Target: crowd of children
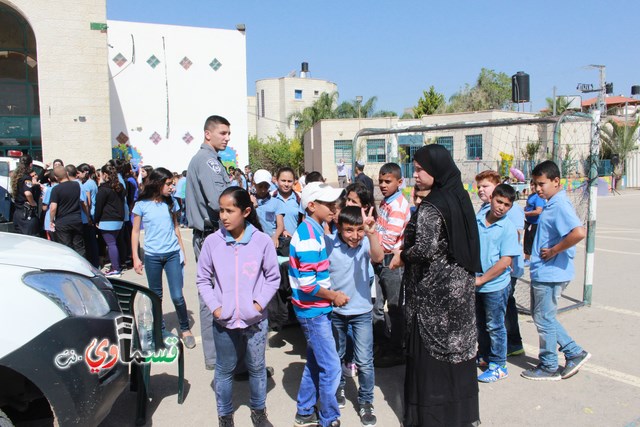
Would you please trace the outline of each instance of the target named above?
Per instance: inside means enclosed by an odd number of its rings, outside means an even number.
[[[389,266],[403,248],[406,227],[430,190],[417,186],[413,193],[413,207],[402,194],[403,177],[399,165],[390,162],[381,167],[377,178],[383,198],[376,210],[373,193],[361,179],[343,188],[333,188],[315,171],[298,180],[293,169],[284,166],[273,175],[266,170],[236,169],[230,177],[233,184],[219,196],[221,228],[205,239],[198,261],[196,282],[201,298],[214,316],[213,337],[217,354],[214,383],[220,426],[233,426],[232,388],[234,369],[244,359],[249,376],[251,417],[254,426],[267,426],[265,353],[268,327],[267,306],[278,289],[282,280],[280,264],[287,261],[292,304],[307,343],[306,360],[297,397],[296,426],[340,426],[340,409],[345,407],[345,377],[358,376],[358,411],[363,426],[377,425],[373,404],[374,368],[404,364],[403,340],[405,323],[402,290],[403,269]],[[482,272],[476,274],[477,365],[482,369],[477,381],[494,382],[508,377],[507,357],[525,353],[517,322],[514,289],[526,266],[530,266],[533,319],[540,336],[540,364],[521,375],[532,380],[557,380],[573,376],[591,355],[574,342],[556,318],[558,297],[573,277],[574,247],[586,234],[559,182],[559,168],[549,160],[535,167],[525,210],[516,201],[516,192],[493,171],[485,171],[475,176],[481,205],[476,217]],[[29,172],[31,159],[26,155],[14,183],[14,194],[24,195],[25,213],[15,225],[26,234],[40,234],[73,248],[97,267],[105,267],[105,275],[117,278],[128,265],[139,274],[145,269],[150,288],[162,298],[162,276],[165,272],[184,343],[189,348],[195,347],[183,295],[185,252],[179,227],[187,226],[184,214],[186,171],[179,175],[162,168],[139,167],[135,172],[128,163],[112,159],[97,171],[85,163],[76,168],[61,161],[40,180]],[[30,211],[40,203],[46,215],[41,227],[34,231]],[[566,355],[565,368],[558,369],[556,346]],[[140,230],[144,229],[144,265],[139,251]]]

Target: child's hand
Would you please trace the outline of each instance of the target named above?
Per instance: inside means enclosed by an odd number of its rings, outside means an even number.
[[[134,269],[137,274],[142,275],[142,271],[143,267],[142,261],[139,259],[135,259],[133,265]]]
[[[335,296],[333,300],[333,305],[337,307],[341,307],[347,304],[349,300],[349,297],[341,291],[337,291]]]
[[[261,313],[262,313],[263,308],[262,307],[260,304],[254,301],[253,305],[256,310]]]
[[[215,310],[214,309],[213,314],[212,312],[214,318],[219,319],[221,315],[221,312],[222,308],[220,307]]]
[[[546,261],[547,261],[556,256],[557,254],[553,247],[551,248],[542,248],[540,254],[540,258]]]
[[[272,240],[274,244],[276,249],[279,247],[279,240],[275,235],[275,233],[272,237]]]
[[[365,213],[365,209],[361,208],[362,217],[363,221],[363,224],[365,228],[365,232],[368,234],[372,234],[375,233],[375,227],[376,221],[372,214],[374,209],[372,205],[370,208],[368,213]]]
[[[475,285],[476,287],[480,287],[484,285],[484,282],[483,284],[481,276],[476,276],[475,279]]]
[[[400,251],[395,251],[392,259],[390,263],[389,264],[389,269],[393,270],[404,266],[404,262],[402,260],[400,255]]]

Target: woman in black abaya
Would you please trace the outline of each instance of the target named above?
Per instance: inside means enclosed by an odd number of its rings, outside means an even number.
[[[480,272],[479,241],[474,211],[468,194],[463,187],[459,171],[447,150],[442,146],[434,144],[420,148],[414,155],[416,187],[431,191],[419,206],[406,229],[404,249],[394,257],[391,268],[404,265],[403,285],[405,305],[407,356],[404,405],[404,426],[476,426],[480,424],[476,367],[475,272]]]

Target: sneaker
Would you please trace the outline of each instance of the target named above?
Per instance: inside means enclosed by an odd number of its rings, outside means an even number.
[[[184,335],[183,334],[182,339],[184,346],[188,348],[188,349],[192,349],[196,347],[196,341],[194,336],[192,335]]]
[[[507,357],[524,355],[525,353],[524,347],[520,346],[507,351]]]
[[[254,427],[273,427],[273,425],[268,419],[266,411],[266,407],[260,410],[251,409],[251,413],[250,417]]]
[[[108,271],[104,273],[106,277],[116,278],[120,278],[122,274],[121,270],[115,270],[109,269]]]
[[[552,372],[544,368],[540,364],[535,367],[524,371],[521,374],[522,377],[530,380],[541,381],[557,381],[561,380],[561,375],[557,370]]]
[[[482,356],[477,356],[476,359],[476,366],[480,368],[483,368],[488,367],[489,364],[488,363]]]
[[[208,370],[212,371],[215,370],[215,364],[205,364],[205,369]]]
[[[478,382],[489,383],[495,382],[508,377],[508,371],[506,365],[501,366],[495,363],[491,362],[488,369],[486,370],[478,376]]]
[[[233,416],[232,414],[224,416],[219,416],[218,419],[219,423],[219,427],[235,427]]]
[[[294,424],[295,427],[319,427],[319,421],[316,413],[314,412],[307,415],[303,415],[296,413]]]
[[[357,367],[355,363],[351,362],[352,363],[346,363],[342,364],[342,372],[345,377],[347,377],[352,378],[357,376]]]
[[[333,420],[329,425],[329,427],[340,427],[341,425],[341,424],[340,420],[336,419],[337,420]]]
[[[339,408],[344,408],[346,405],[346,398],[344,388],[339,387],[337,391],[336,396]]]
[[[374,411],[373,405],[370,403],[365,403],[360,406],[359,413],[361,424],[363,426],[372,427],[376,426],[377,420]]]
[[[566,360],[566,364],[564,369],[562,370],[561,377],[562,379],[566,379],[576,374],[579,370],[590,358],[591,354],[583,350],[579,355],[572,358]]]

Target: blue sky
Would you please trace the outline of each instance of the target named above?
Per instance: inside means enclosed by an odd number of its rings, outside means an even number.
[[[338,84],[340,100],[353,100],[357,95],[378,97],[377,109],[393,110],[401,114],[404,108],[415,105],[423,90],[432,85],[448,98],[467,83],[473,84],[483,66],[510,75],[520,70],[530,74],[533,112],[543,108],[555,85],[558,95],[574,95],[578,83],[598,83],[598,71],[584,68],[589,64],[606,64],[607,82],[614,82],[614,94],[629,96],[631,84],[640,84],[640,4],[637,0],[593,1],[544,0],[535,2],[452,0],[448,1],[312,0],[285,1],[249,0],[218,1],[214,0],[107,0],[107,19],[141,22],[232,29],[240,22],[246,25],[248,94],[255,93],[255,80],[284,76],[294,69],[299,70],[301,62],[309,62],[311,77],[330,80]],[[583,100],[594,95],[584,93]]]

